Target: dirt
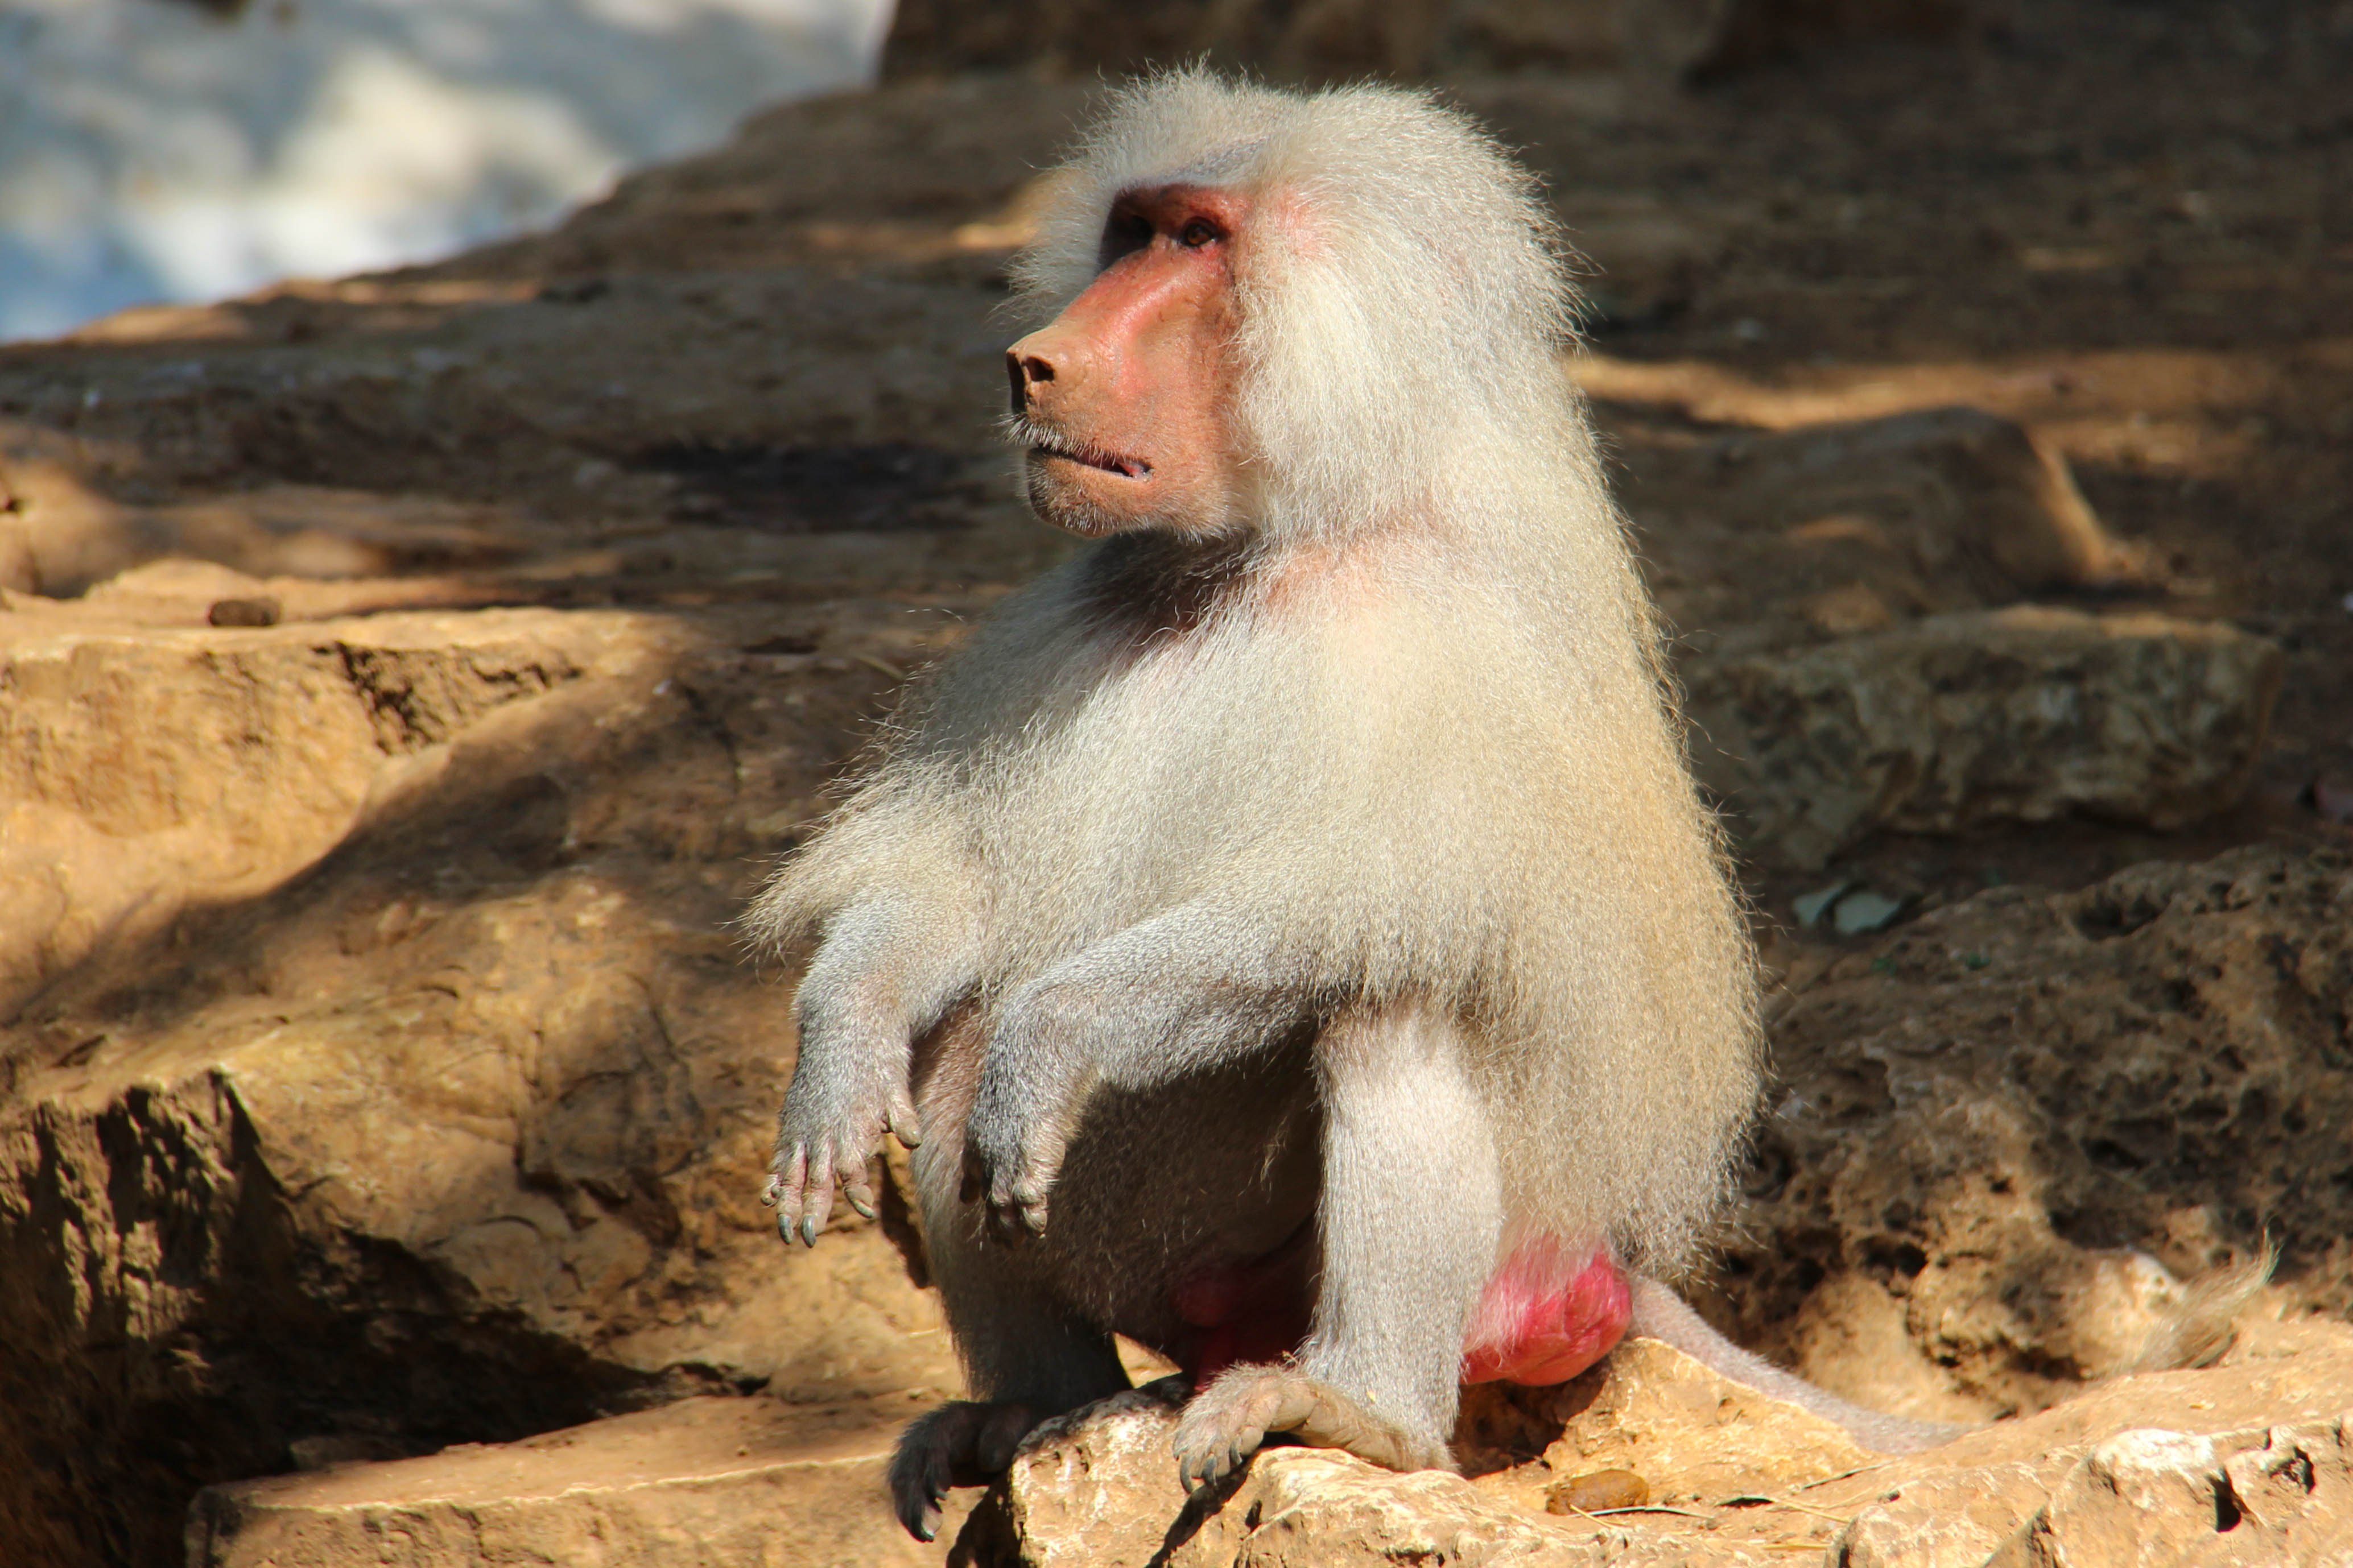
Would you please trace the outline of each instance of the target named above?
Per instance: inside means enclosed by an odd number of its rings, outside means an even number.
[[[908,83],[764,114],[722,153],[638,176],[557,230],[422,268],[118,317],[69,339],[0,350],[0,1539],[34,1564],[164,1561],[200,1485],[292,1469],[303,1453],[395,1459],[695,1394],[759,1390],[804,1405],[950,1389],[955,1377],[891,1216],[789,1265],[750,1198],[791,1052],[781,974],[748,963],[728,926],[765,862],[801,832],[905,675],[1065,546],[1022,514],[995,443],[1006,268],[1031,182],[1093,89],[1023,77]],[[2065,464],[2103,529],[2142,565],[2127,581],[1968,589],[1975,603],[2227,623],[2279,648],[2278,689],[2235,804],[2184,825],[1959,814],[1957,832],[1863,831],[1817,866],[1744,862],[1777,976],[1780,1096],[1830,1093],[1848,1123],[1761,1141],[1757,1181],[1704,1297],[1717,1320],[1828,1381],[1900,1343],[1907,1399],[1983,1413],[2037,1408],[2103,1366],[2093,1305],[2046,1314],[2003,1285],[2108,1279],[2135,1248],[2183,1273],[2280,1237],[2284,1310],[2342,1314],[2352,1299],[2330,1177],[2291,1178],[2341,1085],[2317,1064],[2351,986],[2318,916],[2197,910],[2204,873],[2126,871],[2252,852],[2308,890],[2353,836],[2353,11],[2053,0],[1988,37],[1818,51],[1694,90],[1609,72],[1458,77],[1440,85],[1526,153],[1595,265],[1587,387],[1688,658],[1757,626],[1813,648],[1859,631],[1777,611],[1846,579],[1693,574],[1686,527],[1760,493],[1722,478],[1725,442],[1967,404],[2014,422]],[[1908,1014],[1968,1018],[1977,1072],[2064,1191],[1990,1243],[1958,1232],[1999,1208],[1979,1194],[1895,1219],[1848,1162],[1850,1135],[1902,1152],[1925,1137],[1868,1048]],[[1800,924],[1794,900],[1840,882],[1887,896],[1893,928],[1841,938]],[[2172,1063],[2234,1050],[2230,1085],[2131,1088],[2126,1043],[2155,1035]],[[2105,945],[2078,934],[2101,886],[2164,888],[2165,915]],[[2020,1027],[2048,1055],[1984,1053]]]

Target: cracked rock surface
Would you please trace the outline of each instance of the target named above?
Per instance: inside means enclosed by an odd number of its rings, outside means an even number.
[[[2160,1562],[2222,1564],[2333,1562],[2353,1537],[2353,1332],[2341,1324],[2255,1322],[2219,1367],[2121,1378],[2042,1414],[1984,1427],[1929,1453],[1883,1459],[1857,1450],[1833,1425],[1744,1389],[1655,1341],[1631,1340],[1604,1365],[1558,1390],[1511,1396],[1523,1435],[1558,1434],[1535,1456],[1490,1451],[1484,1474],[1392,1476],[1345,1455],[1300,1448],[1270,1448],[1214,1493],[1186,1500],[1168,1447],[1175,1417],[1148,1407],[1063,1421],[1039,1431],[966,1526],[957,1555],[977,1566],[1264,1568],[1430,1561],[1452,1564],[1731,1565],[1796,1560],[1877,1568],[1983,1568],[2066,1563],[2111,1568]],[[1607,1468],[1630,1470],[1655,1485],[1650,1504],[1584,1513],[1547,1513],[1543,1493],[1558,1480]],[[1497,1428],[1499,1400],[1482,1400],[1490,1436]]]

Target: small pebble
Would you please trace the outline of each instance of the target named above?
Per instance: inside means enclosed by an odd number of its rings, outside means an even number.
[[[1833,916],[1833,928],[1841,935],[1853,935],[1880,931],[1891,924],[1904,909],[1903,901],[1865,889],[1852,892],[1838,901]]]
[[[1652,1493],[1644,1479],[1634,1472],[1616,1468],[1569,1477],[1554,1483],[1546,1492],[1546,1512],[1556,1515],[1641,1507],[1649,1503]]]
[[[281,607],[277,599],[265,597],[223,599],[213,604],[208,613],[208,623],[216,627],[265,627],[277,624],[280,620]]]
[[[1831,909],[1855,884],[1850,880],[1837,882],[1818,890],[1799,897],[1793,900],[1793,908],[1802,926],[1810,929],[1818,926]]]

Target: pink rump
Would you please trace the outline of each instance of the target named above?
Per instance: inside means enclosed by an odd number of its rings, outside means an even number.
[[[1548,1237],[1538,1237],[1516,1248],[1487,1283],[1466,1340],[1460,1377],[1466,1384],[1503,1380],[1542,1387],[1568,1381],[1598,1362],[1623,1338],[1631,1315],[1630,1289],[1624,1275],[1606,1249],[1581,1256]]]

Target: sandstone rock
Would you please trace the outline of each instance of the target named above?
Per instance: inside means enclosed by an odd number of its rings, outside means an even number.
[[[2063,1479],[2047,1504],[1989,1560],[1989,1568],[2068,1564],[2074,1568],[2136,1568],[2157,1563],[2254,1564],[2329,1562],[2353,1542],[2353,1448],[2348,1446],[2348,1416],[2324,1422],[2208,1436],[2156,1429],[2127,1431],[2099,1445]]]
[[[14,894],[0,910],[0,1010],[7,1010],[108,942],[137,942],[167,924],[191,899],[228,899],[276,884],[346,837],[371,808],[448,756],[444,743],[478,717],[598,672],[616,680],[654,655],[619,618],[512,610],[473,616],[385,616],[304,627],[156,635],[117,626],[54,629],[40,617],[10,616],[0,641],[0,809],[9,826],[0,844],[0,876]],[[209,563],[157,563],[132,574],[184,598],[189,618],[200,624],[209,605],[252,588],[252,580]],[[117,598],[171,596],[123,584]]]
[[[2262,746],[2281,679],[2282,657],[2274,645],[2221,624],[2185,622],[2145,614],[2103,617],[2034,605],[1936,616],[1902,627],[1788,652],[1694,654],[1685,664],[1695,763],[1746,846],[1787,865],[1816,868],[1873,827],[1952,833],[2001,820],[2041,821],[2076,812],[2169,830],[2228,805],[2242,792]]]
[[[797,1406],[757,1395],[744,1399],[699,1397],[502,1445],[466,1444],[424,1458],[349,1466],[206,1489],[191,1507],[185,1558],[188,1568],[499,1568],[521,1562],[640,1568],[863,1568],[867,1564],[934,1563],[937,1553],[908,1538],[889,1510],[883,1474],[896,1430],[917,1408],[907,1397],[838,1405]]]
[[[29,527],[19,521],[0,517],[0,592],[22,595],[38,595],[44,585],[38,559],[33,549]],[[14,498],[0,490],[0,505],[13,501]]]
[[[1599,1473],[1634,1477],[1655,1506],[1676,1508],[1736,1497],[1778,1493],[1873,1462],[1836,1424],[1720,1377],[1678,1350],[1647,1338],[1629,1339],[1603,1363],[1567,1384],[1543,1390],[1485,1384],[1466,1390],[1453,1445],[1458,1459],[1483,1489],[1533,1512],[1561,1512],[1552,1504],[1560,1482]]]
[[[1872,1462],[1873,1456],[1857,1447],[1835,1424],[1715,1376],[1679,1352],[1651,1339],[1631,1340],[1588,1390],[1572,1384],[1559,1396],[1570,1405],[1591,1395],[1541,1457],[1547,1470],[1561,1477],[1599,1469],[1627,1469],[1649,1481],[1654,1500],[1669,1504],[1776,1491]]]
[[[1829,1559],[1842,1568],[2027,1568],[2028,1564],[2122,1568],[2164,1563],[2232,1564],[2322,1563],[2353,1536],[2353,1476],[2346,1444],[2344,1416],[2232,1430],[2136,1428],[2118,1432],[2081,1452],[2072,1444],[2042,1458],[2000,1465],[1960,1466],[1893,1481],[1893,1500],[1874,1501],[1855,1513],[1831,1542]],[[1972,1437],[1980,1447],[2000,1436],[2017,1448],[2033,1424]]]
[[[1924,573],[1971,572],[1992,593],[2122,586],[2137,582],[2148,570],[2138,553],[2110,535],[2085,500],[2063,455],[2014,422],[1974,407],[1954,405],[1875,419],[1727,437],[1713,452],[1723,480],[1776,522],[1800,527],[1811,518],[1882,512],[1905,553]]]
[[[1732,625],[1780,627],[1782,637],[1877,631],[1922,616],[2000,606],[2043,592],[2149,588],[2157,575],[2144,550],[2112,535],[2085,500],[2065,459],[2051,444],[2013,422],[1975,407],[1948,406],[1865,419],[1800,418],[1793,425],[1633,453],[1630,497],[1663,608],[1675,625],[1693,631]],[[1575,368],[1607,396],[1627,370],[1581,359]]]
[[[1773,1005],[1772,1053],[1780,1081],[1757,1143],[1716,1306],[1737,1334],[1851,1397],[1942,1417],[2031,1409],[2130,1364],[2188,1279],[2256,1248],[2266,1233],[2281,1246],[2280,1289],[2300,1309],[2342,1313],[2353,1303],[2353,1188],[2338,1180],[2353,1102],[2353,868],[2333,853],[2250,847],[2200,865],[2149,863],[2072,894],[2001,887],[1930,913],[1799,982]]]
[[[2026,1462],[1970,1467],[1909,1479],[1854,1514],[1838,1531],[1824,1558],[1838,1568],[1985,1568],[1989,1556],[2017,1532],[2020,1519],[2032,1516],[2049,1492],[2043,1467]]]
[[[1631,1339],[1594,1372],[1560,1389],[1511,1391],[1532,1440],[1557,1432],[1540,1456],[1468,1479],[1434,1471],[1398,1477],[1331,1451],[1270,1447],[1227,1486],[1187,1500],[1177,1484],[1168,1446],[1175,1415],[1134,1395],[1042,1426],[969,1521],[953,1560],[976,1565],[1166,1564],[1189,1568],[1393,1563],[1746,1565],[1804,1549],[1841,1568],[1979,1568],[1988,1563],[2302,1562],[2323,1542],[2341,1542],[2348,1482],[2343,1416],[2327,1414],[2353,1390],[2353,1332],[2341,1325],[2253,1324],[2240,1354],[2217,1370],[2122,1377],[2052,1411],[1974,1430],[1942,1448],[1896,1458],[1859,1453],[1839,1430],[1795,1407],[1761,1398],[1657,1342]],[[1599,1463],[1630,1469],[1672,1502],[1582,1517],[1546,1517],[1543,1500],[1556,1481]],[[2245,1533],[2218,1532],[2236,1509]],[[2195,1556],[2203,1542],[2222,1542],[2222,1555]]]
[[[51,976],[0,1036],[0,1539],[27,1565],[158,1562],[195,1488],[324,1452],[413,1453],[455,1440],[512,1437],[687,1393],[758,1388],[804,1402],[957,1388],[934,1306],[911,1281],[905,1205],[892,1199],[882,1226],[849,1219],[818,1253],[786,1254],[754,1198],[791,1050],[782,996],[744,963],[728,927],[765,851],[818,809],[817,793],[909,649],[901,606],[834,612],[821,627],[768,613],[693,617],[503,611],[228,630],[37,636],[15,647],[5,764],[15,819],[55,826],[47,842],[7,841],[54,876],[7,963]],[[135,870],[148,899],[178,910],[44,972],[41,948]],[[860,654],[745,652],[776,641]],[[866,641],[861,616],[895,632]]]
[[[32,563],[0,601],[0,1558],[38,1568],[167,1561],[195,1489],[332,1455],[398,1457],[463,1440],[507,1439],[683,1394],[755,1388],[801,1402],[958,1388],[903,1203],[789,1257],[754,1199],[793,1047],[781,991],[745,963],[730,927],[762,866],[806,822],[891,691],[986,601],[1060,548],[998,481],[993,438],[1004,237],[955,238],[1009,199],[1068,127],[1072,95],[1008,93],[984,113],[953,89],[934,95],[936,145],[875,101],[802,105],[740,157],[639,178],[519,271],[316,284],[0,357],[0,521],[28,535]],[[275,627],[208,627],[213,604],[266,596],[282,606]],[[849,156],[813,156],[829,124]]]
[[[1688,635],[1679,661],[1694,724],[1694,758],[1746,850],[1778,868],[1816,869],[1875,829],[1957,834],[1996,823],[2084,815],[2171,830],[2235,805],[2261,754],[2284,665],[2274,645],[2224,625],[2137,612],[2099,616],[2020,602],[2042,594],[2157,590],[2147,552],[2109,533],[2090,508],[2057,451],[2014,423],[1970,407],[1948,408],[1726,437],[1641,458],[1630,500],[1665,616]]]
[[[1035,1568],[1208,1568],[1212,1564],[1310,1564],[1419,1560],[1472,1564],[1535,1562],[1564,1543],[1559,1533],[1459,1478],[1438,1471],[1398,1477],[1328,1450],[1270,1449],[1261,1454],[1239,1480],[1188,1501],[1179,1485],[1169,1445],[1176,1417],[1157,1402],[1132,1396],[1042,1427],[1025,1444],[1008,1476],[978,1509],[958,1542],[957,1558],[973,1563]]]

